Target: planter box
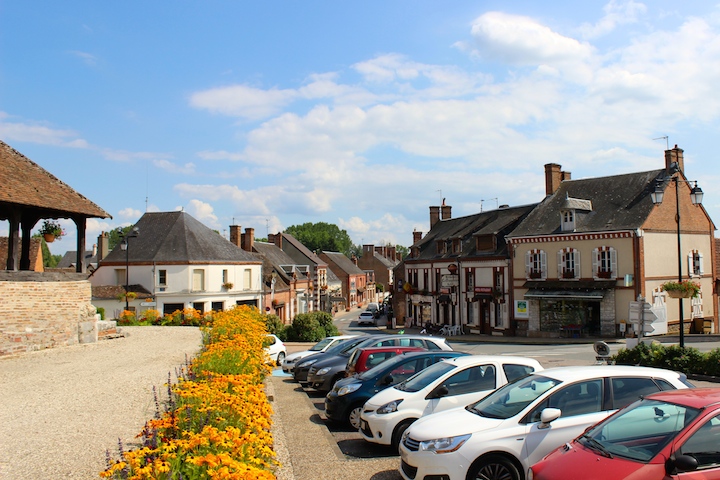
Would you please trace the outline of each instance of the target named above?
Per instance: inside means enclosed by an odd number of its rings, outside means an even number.
[[[666,290],[667,294],[672,298],[691,298],[692,296],[692,292],[688,292],[677,290]]]

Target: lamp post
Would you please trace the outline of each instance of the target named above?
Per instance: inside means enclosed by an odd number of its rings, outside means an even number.
[[[118,232],[122,239],[120,246],[121,246],[121,250],[125,251],[126,255],[126,268],[125,291],[125,311],[129,311],[129,300],[128,296],[129,290],[129,239],[137,237],[139,234],[139,229],[135,226],[130,232],[123,234],[122,230],[118,228]]]
[[[662,202],[664,194],[664,186],[668,181],[673,181],[675,185],[676,203],[677,244],[678,266],[678,282],[682,282],[682,267],[681,240],[679,186],[680,183],[693,184],[690,195],[691,199],[693,205],[701,205],[703,196],[701,188],[697,186],[697,181],[688,181],[680,179],[680,170],[677,162],[672,162],[666,176],[662,179],[656,181],[655,190],[651,193],[651,197],[653,204],[658,205]],[[684,315],[682,298],[678,298],[679,308],[679,344],[680,348],[684,348]]]

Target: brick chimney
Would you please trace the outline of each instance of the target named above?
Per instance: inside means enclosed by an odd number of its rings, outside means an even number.
[[[92,256],[96,256],[98,251],[98,246],[96,242],[92,247]]]
[[[397,257],[396,247],[394,246],[388,246],[387,249],[387,253],[386,257],[392,260],[398,260]]]
[[[97,262],[105,258],[109,252],[109,238],[107,232],[103,232],[98,236],[97,245]]]
[[[679,148],[676,144],[673,149],[665,151],[665,167],[667,171],[671,171],[670,170],[671,163],[676,162],[680,171],[684,173],[684,161],[683,150]]]
[[[413,245],[418,243],[422,238],[422,232],[417,231],[413,231]]]
[[[569,172],[561,171],[561,166],[558,164],[551,163],[545,165],[546,195],[551,195],[556,192],[559,187],[561,182],[567,180],[571,180],[571,173]]]
[[[352,255],[351,260],[356,267],[358,264],[358,260],[356,256],[354,255]]]
[[[281,249],[282,249],[282,235],[283,234],[280,233],[276,234],[268,234],[268,242],[273,244],[277,247]]]
[[[230,228],[230,242],[237,246],[242,248],[241,239],[241,226],[237,225],[231,225]]]
[[[440,207],[438,206],[431,206],[430,208],[429,206],[430,212],[430,229],[432,229],[435,224],[439,221],[440,217]]]
[[[447,220],[451,219],[451,211],[452,207],[448,205],[445,204],[445,200],[443,197],[443,200],[441,208],[441,217],[443,220]]]
[[[254,228],[245,228],[245,232],[242,236],[242,247],[244,251],[252,252],[254,244]]]

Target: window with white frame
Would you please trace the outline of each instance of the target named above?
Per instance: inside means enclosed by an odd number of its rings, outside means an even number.
[[[574,231],[575,227],[575,214],[574,210],[565,210],[561,212],[561,223],[562,223],[561,227],[562,231]]]
[[[244,274],[243,277],[244,279],[243,290],[251,290],[252,288],[252,270],[248,268],[244,270]]]
[[[157,273],[158,275],[158,285],[162,286],[166,286],[167,284],[167,270],[163,269],[159,269]]]
[[[528,279],[543,279],[547,278],[547,267],[546,252],[539,249],[531,249],[526,254],[526,275]]]
[[[703,255],[697,250],[692,250],[688,255],[688,270],[690,275],[695,276],[700,276],[704,274]]]
[[[205,271],[202,269],[194,269],[192,275],[192,291],[205,291]]]
[[[617,252],[613,247],[603,246],[593,250],[593,276],[597,278],[617,279]]]
[[[575,279],[580,278],[580,252],[574,248],[568,247],[558,251],[558,274],[559,278],[570,279]]]
[[[222,272],[222,284],[226,284],[228,281],[228,271],[227,269],[223,269]]]

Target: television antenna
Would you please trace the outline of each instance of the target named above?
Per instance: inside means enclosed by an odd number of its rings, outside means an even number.
[[[653,140],[658,140],[665,139],[666,141],[666,150],[669,150],[669,138],[666,134],[666,136],[656,137],[658,138],[653,138]]]
[[[481,199],[480,202],[480,212],[484,211],[483,210],[483,202],[487,201],[485,199]],[[494,198],[488,199],[488,201],[491,200],[495,200],[496,204],[496,209],[499,208],[498,202],[498,198],[496,197]]]

